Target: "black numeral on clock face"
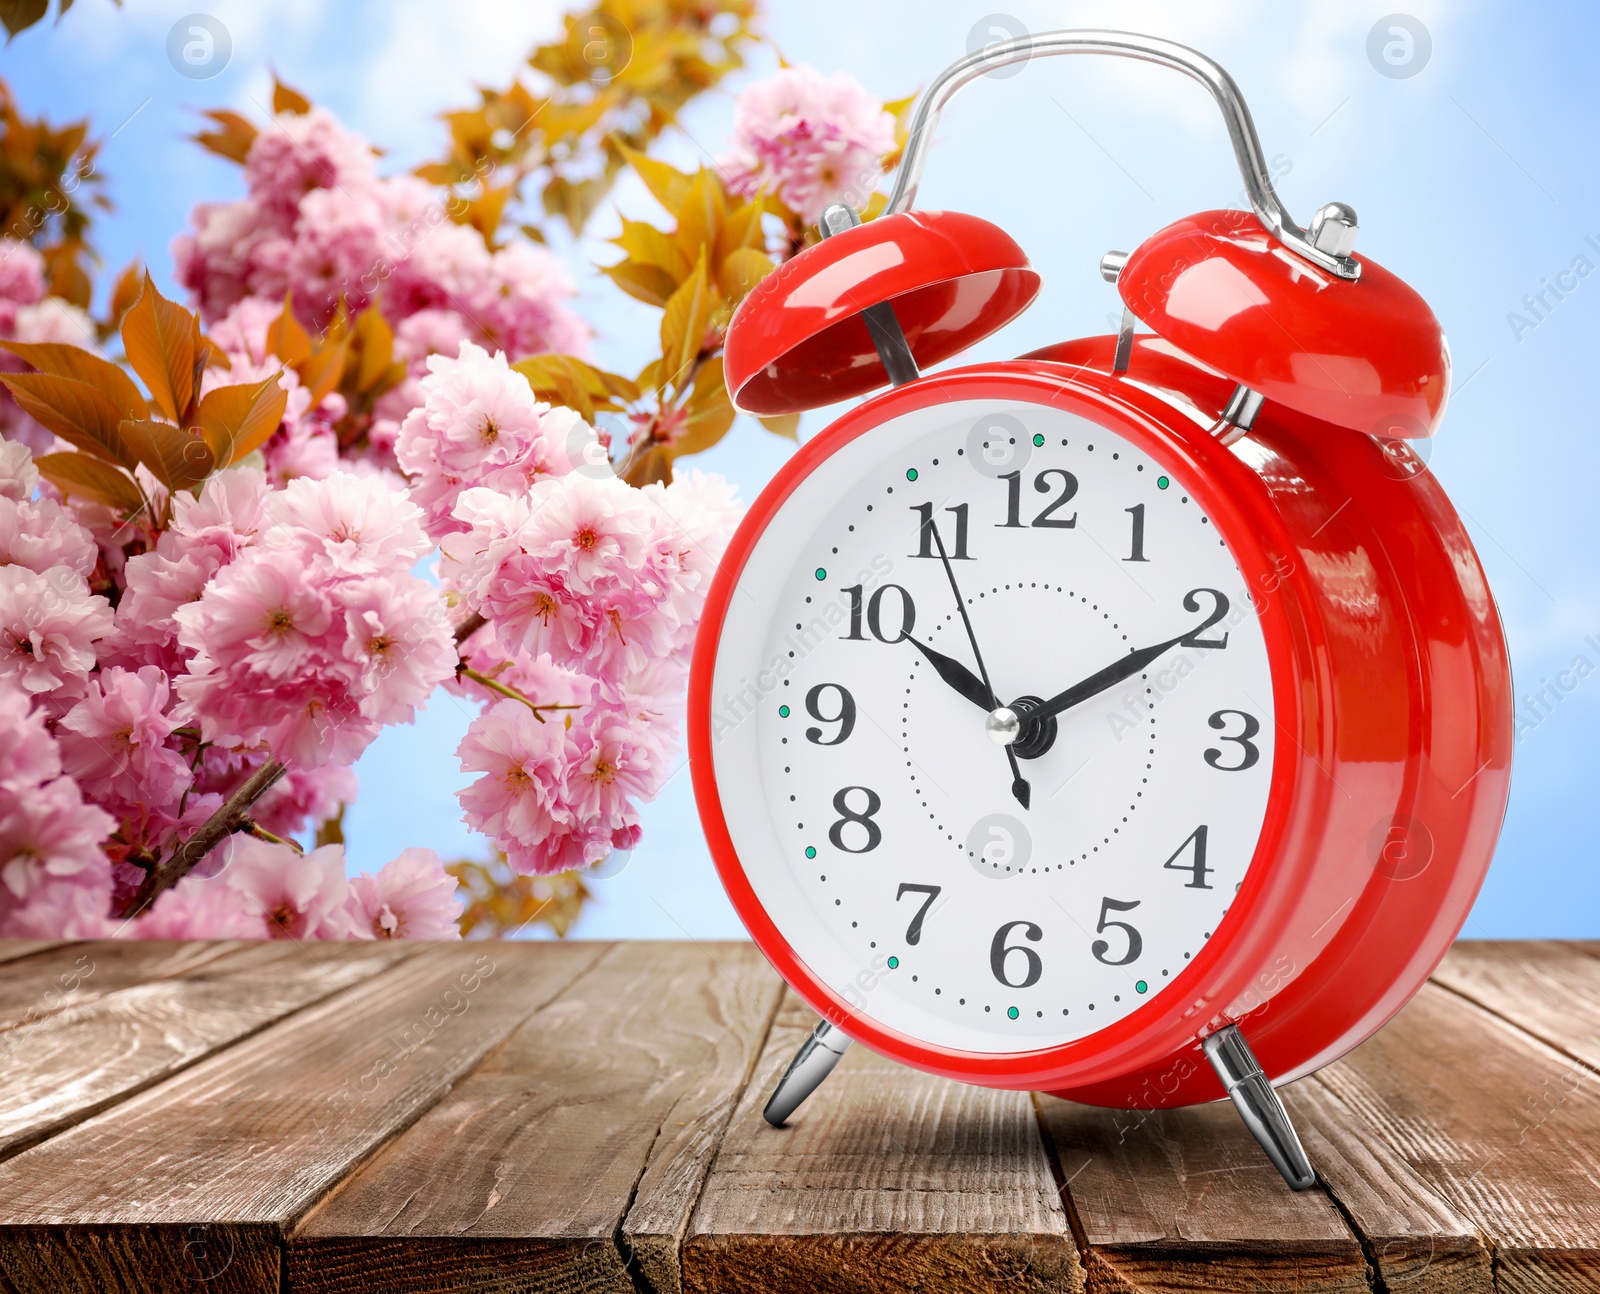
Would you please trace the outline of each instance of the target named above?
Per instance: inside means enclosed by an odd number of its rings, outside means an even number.
[[[1162,865],[1164,869],[1190,872],[1192,879],[1185,883],[1185,888],[1212,889],[1205,879],[1211,869],[1206,866],[1206,854],[1208,827],[1202,824],[1187,838]],[[1184,862],[1178,861],[1189,850],[1192,844],[1192,861]]]
[[[860,854],[875,850],[882,841],[882,829],[873,819],[882,806],[881,798],[875,791],[863,786],[849,786],[838,791],[833,798],[833,807],[842,816],[829,827],[829,838],[834,847],[846,853]],[[853,824],[865,829],[865,843],[858,848],[846,843],[845,828]],[[849,798],[852,792],[862,792],[866,798],[865,808],[859,812],[850,807]],[[853,838],[860,839],[860,833],[852,832]]]
[[[1007,987],[1016,989],[1027,988],[1038,982],[1042,975],[1042,962],[1037,952],[1024,944],[1007,945],[1007,941],[1012,931],[1020,927],[1024,939],[1034,943],[1042,939],[1042,929],[1032,922],[1020,920],[1006,923],[996,933],[991,943],[990,954],[991,971],[998,982]],[[1007,978],[1008,959],[1020,954],[1024,961],[1024,975],[1019,981]]]
[[[1219,590],[1206,588],[1189,591],[1182,600],[1184,609],[1191,612],[1199,612],[1201,608],[1200,596],[1205,595],[1212,599],[1213,605],[1210,615],[1180,641],[1180,646],[1203,649],[1218,649],[1227,647],[1228,633],[1224,632],[1219,639],[1205,639],[1200,636],[1203,632],[1223,619],[1230,609],[1229,599]]]
[[[935,534],[934,506],[931,502],[910,507],[919,517],[919,550],[911,556],[918,558],[937,558],[939,543],[944,534]],[[946,555],[952,560],[971,560],[967,550],[969,504],[963,503],[947,507],[943,510],[955,515],[954,546],[946,549]]]
[[[839,724],[838,731],[829,739],[824,739],[824,731],[818,727],[807,728],[805,734],[808,741],[821,746],[836,746],[844,742],[853,730],[856,718],[856,705],[851,693],[841,685],[832,683],[814,685],[808,692],[805,699],[805,707],[808,714],[823,724]],[[831,689],[839,695],[838,712],[831,716],[824,714],[821,708],[822,693]]]
[[[1031,526],[1041,528],[1075,528],[1077,519],[1076,512],[1066,518],[1057,518],[1054,514],[1076,496],[1079,486],[1076,476],[1064,469],[1047,469],[1035,475],[1034,488],[1040,494],[1050,494],[1059,488],[1059,492],[1031,522]],[[1007,521],[998,524],[998,528],[1024,528],[1021,519],[1021,470],[1000,475],[997,479],[1007,481]],[[1052,478],[1061,478],[1059,487],[1052,484]]]
[[[1144,562],[1148,560],[1144,553],[1145,519],[1145,504],[1141,503],[1125,509],[1131,515],[1132,527],[1130,546],[1131,550],[1130,555],[1122,560],[1130,562]]]
[[[1140,906],[1140,901],[1118,901],[1108,897],[1103,899],[1099,921],[1096,927],[1096,933],[1103,933],[1113,927],[1126,933],[1127,949],[1121,957],[1110,957],[1111,943],[1106,940],[1096,940],[1091,946],[1091,954],[1104,964],[1112,966],[1128,965],[1137,959],[1142,952],[1142,935],[1129,923],[1109,919],[1109,912],[1128,912]]]
[[[905,941],[908,946],[915,946],[920,942],[924,920],[941,891],[941,887],[921,884],[901,883],[896,894],[896,903],[909,892],[924,895],[924,899],[913,915],[906,931]]]
[[[873,637],[884,643],[898,643],[910,636],[915,624],[915,605],[909,592],[899,585],[887,584],[875,590],[865,603],[865,622]],[[862,631],[863,613],[863,586],[858,584],[841,590],[850,598],[850,630],[845,640],[866,641]],[[892,636],[884,633],[884,599],[893,592],[899,615],[899,622]]]
[[[1252,767],[1260,760],[1260,749],[1250,740],[1260,732],[1260,723],[1255,717],[1243,711],[1230,709],[1217,711],[1208,718],[1208,725],[1220,732],[1229,725],[1229,716],[1235,716],[1242,721],[1242,730],[1236,734],[1223,733],[1219,740],[1236,744],[1240,750],[1239,762],[1227,765],[1222,762],[1224,751],[1216,747],[1208,748],[1204,753],[1205,762],[1210,766],[1221,771],[1242,771]]]

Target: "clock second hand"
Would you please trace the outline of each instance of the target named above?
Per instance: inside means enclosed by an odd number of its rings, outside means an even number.
[[[928,525],[949,582],[984,686],[995,707],[999,708],[1000,703],[988,675],[959,587],[936,524],[930,519]],[[1009,744],[1004,748],[1013,776],[1011,791],[1024,810],[1030,808],[1031,788],[1027,780],[1022,777],[1016,755]]]

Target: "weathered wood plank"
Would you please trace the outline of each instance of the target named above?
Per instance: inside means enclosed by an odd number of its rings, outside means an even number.
[[[241,945],[222,941],[190,941],[186,942],[109,940],[59,944],[9,964],[0,973],[0,1030],[9,1030],[44,1018],[67,1007],[79,1006],[128,987],[185,973]],[[9,1060],[11,1048],[4,1033],[0,1033],[0,1048],[5,1048]]]
[[[791,993],[781,1007],[762,1059],[717,1153],[682,1251],[685,1289],[704,1292],[923,1290],[1078,1290],[1083,1286],[1078,1256],[1028,1094],[977,1088],[923,1075],[854,1048],[784,1130],[770,1129],[760,1112],[772,1085],[816,1019]]]
[[[1369,1292],[1368,1269],[1359,1241],[1323,1191],[1291,1192],[1246,1130],[1231,1105],[1222,1103],[1169,1111],[1117,1111],[1088,1107],[1040,1096],[1040,1117],[1052,1141],[1087,1251],[1087,1287],[1092,1293],[1173,1290],[1276,1290]]]
[[[426,1110],[518,1024],[606,951],[606,945],[457,945],[432,945],[378,974],[0,1164],[0,1272],[20,1290],[165,1291],[193,1281],[196,1245],[227,1269],[207,1288],[278,1290],[281,1234],[362,1159]]]
[[[67,941],[53,940],[0,939],[0,963],[8,962],[33,955],[38,952],[60,946]]]
[[[1325,1088],[1364,1126],[1370,1139],[1406,1165],[1479,1232],[1493,1252],[1496,1288],[1506,1294],[1600,1288],[1600,1086],[1593,1071],[1445,988],[1430,984],[1386,1027],[1344,1059],[1307,1080]]]
[[[1322,1187],[1335,1201],[1362,1242],[1369,1263],[1389,1289],[1404,1294],[1489,1294],[1494,1288],[1492,1257],[1475,1228],[1408,1166],[1373,1137],[1370,1131],[1319,1084],[1301,1081],[1281,1091]]]
[[[1455,946],[1432,977],[1437,983],[1471,1000],[1591,1067],[1600,1068],[1600,956],[1593,955],[1600,945],[1577,945],[1546,941],[1462,941]]]
[[[297,1227],[287,1246],[288,1285],[296,1291],[577,1290],[633,1292],[622,1249],[629,1247],[654,1290],[678,1289],[678,1248],[711,1156],[758,1055],[783,986],[751,944],[641,943],[617,946],[528,1020],[429,1112],[388,1145]]]
[[[404,944],[353,943],[343,955],[314,963],[298,945],[275,942],[213,947],[219,954],[176,970],[170,963],[163,968],[171,977],[127,987],[95,995],[0,1036],[6,1053],[6,1078],[0,1089],[0,1159],[140,1090],[297,1009],[379,972],[405,955]]]

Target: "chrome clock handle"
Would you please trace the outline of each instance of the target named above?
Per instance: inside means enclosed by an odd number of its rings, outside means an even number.
[[[1298,255],[1345,280],[1359,279],[1360,265],[1349,254],[1358,227],[1354,211],[1343,203],[1327,203],[1314,215],[1309,230],[1303,229],[1291,218],[1274,190],[1250,113],[1236,84],[1224,68],[1198,51],[1176,43],[1136,33],[1086,29],[1039,33],[988,46],[948,66],[930,85],[918,104],[886,214],[902,213],[912,207],[941,111],[957,91],[989,71],[1039,56],[1094,54],[1140,59],[1182,72],[1204,85],[1220,107],[1253,211],[1275,238]]]

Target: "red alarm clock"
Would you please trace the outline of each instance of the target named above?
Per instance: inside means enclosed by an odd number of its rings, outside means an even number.
[[[1273,1088],[1329,1063],[1380,1028],[1422,985],[1462,925],[1492,856],[1509,789],[1513,705],[1506,644],[1485,576],[1460,520],[1407,441],[1433,434],[1446,406],[1450,356],[1439,324],[1419,294],[1375,262],[1351,255],[1356,215],[1334,202],[1301,230],[1273,193],[1251,118],[1227,72],[1195,51],[1147,36],[1095,31],[1034,35],[962,60],[935,80],[920,104],[887,213],[865,225],[845,206],[829,208],[819,242],[782,265],[743,302],[729,326],[724,369],[737,406],[763,416],[813,408],[891,384],[806,443],[756,500],[719,569],[698,634],[690,689],[689,742],[698,808],[723,884],[755,942],[822,1019],[766,1109],[781,1124],[853,1040],[911,1066],[980,1085],[1045,1091],[1093,1105],[1150,1109],[1230,1097],[1292,1187],[1314,1175]],[[1189,216],[1100,264],[1125,304],[1121,333],[921,376],[1020,313],[1040,279],[1005,232],[971,215],[910,209],[939,112],[957,88],[1003,63],[1060,52],[1134,56],[1184,71],[1209,88],[1223,111],[1253,209]]]

